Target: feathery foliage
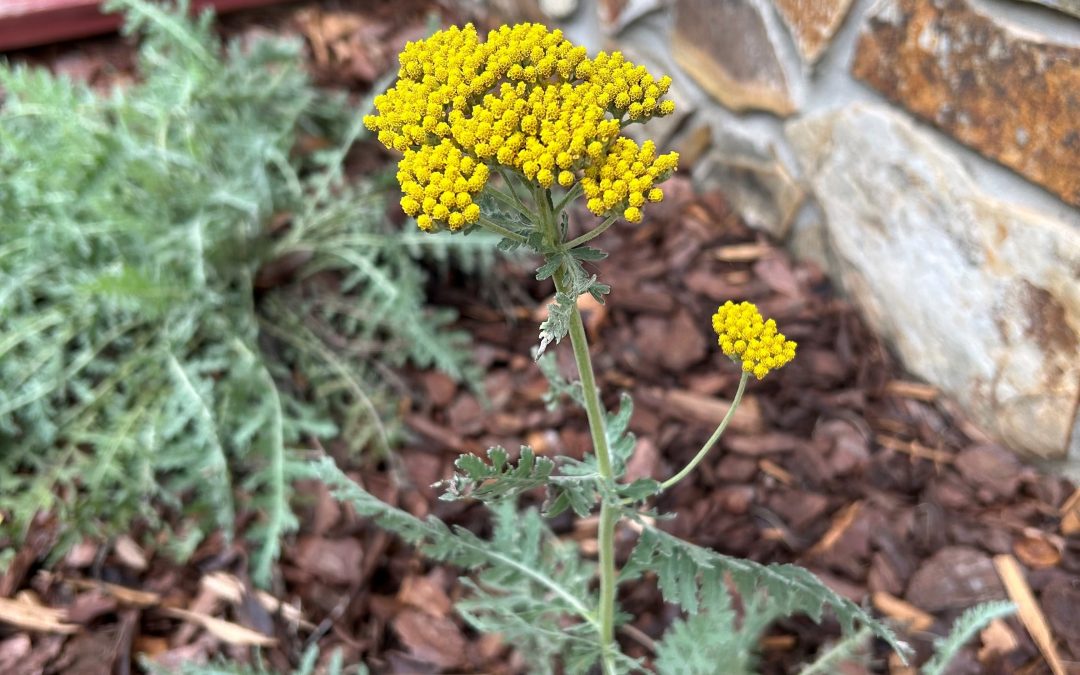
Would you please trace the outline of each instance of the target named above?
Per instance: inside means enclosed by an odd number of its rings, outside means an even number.
[[[657,672],[667,675],[711,675],[715,673],[738,675],[753,673],[756,662],[756,651],[762,636],[773,620],[784,615],[784,611],[773,605],[761,594],[743,598],[743,610],[739,621],[726,586],[722,570],[715,568],[702,574],[700,611],[672,624],[657,645]]]
[[[944,675],[949,664],[963,646],[981,630],[994,620],[1011,615],[1016,611],[1015,604],[1005,601],[987,602],[968,609],[955,621],[948,636],[935,644],[935,654],[923,667],[923,675]]]
[[[548,673],[560,660],[568,672],[585,673],[598,658],[600,649],[594,638],[596,617],[594,593],[588,588],[593,574],[573,544],[557,540],[535,510],[518,511],[508,499],[492,503],[494,526],[492,537],[485,541],[463,527],[451,528],[432,516],[424,521],[377,499],[344,474],[329,458],[308,465],[308,474],[326,483],[337,498],[351,505],[359,515],[371,518],[384,529],[393,532],[431,558],[468,570],[472,574],[463,581],[472,592],[469,598],[457,603],[456,608],[477,630],[498,632],[519,648],[535,670],[529,672]]]
[[[850,633],[856,623],[866,626],[902,655],[907,649],[887,626],[875,620],[860,607],[835,593],[805,569],[793,565],[781,564],[764,565],[748,560],[726,556],[683,540],[646,523],[635,548],[621,573],[621,580],[633,579],[647,569],[657,572],[659,589],[667,601],[676,603],[691,615],[698,613],[709,592],[709,573],[719,571],[728,576],[743,599],[749,602],[763,594],[773,616],[805,614],[818,623],[822,620],[825,608],[831,609],[845,630]]]
[[[272,40],[222,46],[212,31],[210,14],[189,20],[185,1],[172,10],[144,0],[117,0],[107,6],[126,11],[126,31],[141,36],[138,82],[105,95],[42,70],[0,64],[0,175],[0,404],[0,558],[12,554],[38,513],[53,512],[65,527],[64,539],[126,531],[137,516],[160,528],[157,506],[166,505],[173,552],[182,557],[212,528],[231,534],[237,510],[257,510],[262,518],[247,534],[255,541],[254,577],[265,584],[282,535],[295,528],[290,483],[297,474],[296,448],[311,438],[346,435],[355,447],[389,447],[383,419],[389,408],[379,369],[409,361],[460,377],[469,373],[464,336],[444,330],[452,315],[424,307],[422,257],[482,269],[491,261],[491,239],[402,238],[384,221],[382,186],[376,181],[344,186],[341,162],[364,128],[345,98],[318,92],[304,75],[299,42]],[[257,288],[259,272],[297,260],[290,281]],[[302,134],[329,138],[333,149],[306,156],[295,149]]]

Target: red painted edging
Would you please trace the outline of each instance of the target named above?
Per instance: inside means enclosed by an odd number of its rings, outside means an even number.
[[[35,46],[111,32],[119,27],[121,19],[119,14],[102,14],[99,8],[103,0],[0,0],[0,51]],[[192,0],[192,6],[196,11],[212,5],[219,12],[229,11],[278,3],[283,0]]]

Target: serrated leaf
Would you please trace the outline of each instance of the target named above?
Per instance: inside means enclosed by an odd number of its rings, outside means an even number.
[[[510,462],[508,453],[502,446],[494,446],[487,451],[488,462],[473,454],[462,455],[454,463],[459,472],[449,479],[433,485],[446,491],[439,498],[449,501],[470,498],[491,502],[511,498],[533,489],[546,485],[555,465],[549,458],[537,457],[530,446],[522,446],[517,466]]]
[[[621,497],[635,502],[643,500],[658,494],[661,490],[661,485],[657,480],[646,478],[636,480],[629,484],[622,484],[617,487],[617,494]]]
[[[602,250],[585,246],[580,246],[569,250],[569,254],[576,258],[583,261],[597,261],[602,260],[608,257],[608,253]]]
[[[645,523],[637,545],[622,570],[621,579],[631,579],[647,570],[657,570],[659,587],[667,601],[678,603],[691,614],[698,611],[702,580],[709,573],[723,572],[729,577],[744,600],[765,597],[769,611],[778,616],[804,614],[819,623],[826,608],[831,609],[846,631],[852,631],[856,622],[865,625],[903,656],[908,650],[888,627],[873,618],[859,606],[835,593],[805,569],[789,564],[762,565],[753,561],[726,556],[685,541]],[[692,584],[697,590],[696,595],[689,592]]]

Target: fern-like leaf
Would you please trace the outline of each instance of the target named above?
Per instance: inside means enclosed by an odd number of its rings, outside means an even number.
[[[936,644],[935,653],[931,660],[923,666],[923,675],[944,675],[949,664],[963,646],[992,621],[1012,614],[1017,610],[1013,603],[1005,601],[984,603],[968,609],[956,620],[948,636]]]
[[[517,465],[510,463],[508,452],[502,446],[494,446],[487,451],[487,462],[475,454],[462,455],[454,462],[458,472],[450,479],[436,483],[435,487],[446,488],[440,498],[449,501],[472,497],[488,503],[515,497],[523,493],[546,485],[555,466],[554,462],[544,457],[537,457],[531,447],[522,445]]]
[[[678,604],[691,615],[699,612],[702,595],[708,591],[704,583],[706,572],[721,571],[729,577],[743,598],[756,598],[763,593],[774,616],[805,614],[816,622],[821,622],[825,608],[831,609],[846,632],[852,631],[856,623],[869,627],[903,657],[909,650],[887,626],[876,620],[856,604],[836,594],[805,569],[789,564],[762,565],[753,561],[726,556],[682,540],[651,525],[645,525],[635,548],[621,573],[621,580],[633,579],[646,570],[656,570],[660,589],[665,599]]]
[[[323,459],[308,466],[309,475],[326,483],[337,498],[352,505],[359,515],[367,517],[420,549],[425,555],[472,572],[470,578],[463,580],[473,593],[455,606],[478,630],[497,632],[516,645],[535,668],[534,672],[551,672],[556,655],[571,672],[585,673],[598,657],[596,600],[590,588],[592,570],[583,563],[574,545],[556,539],[535,510],[520,512],[506,499],[493,505],[495,525],[491,540],[483,540],[464,528],[450,528],[435,518],[423,520],[378,500],[346,476],[330,459]]]

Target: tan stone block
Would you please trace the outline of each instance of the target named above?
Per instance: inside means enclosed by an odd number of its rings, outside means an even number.
[[[675,5],[675,17],[672,48],[676,61],[700,86],[733,111],[765,110],[784,117],[794,113],[797,107],[790,90],[789,80],[760,5],[752,0],[678,0]]]
[[[850,9],[851,0],[773,0],[775,6],[792,34],[801,57],[807,64],[813,64],[824,52]]]

